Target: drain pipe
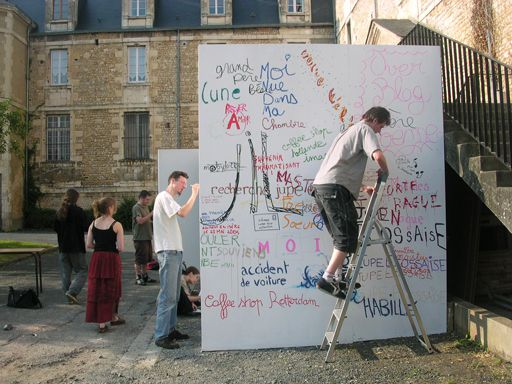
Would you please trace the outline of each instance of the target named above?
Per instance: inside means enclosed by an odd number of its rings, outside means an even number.
[[[180,60],[181,62],[180,41],[180,31],[181,30],[177,29],[176,38],[176,148],[181,148],[181,139],[180,116],[180,97],[181,99],[180,90],[180,82],[181,74],[180,69],[181,65]]]
[[[334,38],[334,42],[335,44],[339,44],[339,40],[338,37],[339,35],[337,29],[337,14],[336,1],[333,1],[332,4],[333,11],[332,9],[333,15],[333,26]]]
[[[35,25],[32,21],[27,27],[27,46],[26,57],[25,80],[26,84],[25,95],[26,98],[25,103],[25,121],[24,144],[24,205],[25,211],[28,207],[28,199],[29,195],[28,190],[29,186],[28,179],[29,174],[28,173],[29,164],[28,151],[28,141],[30,118],[29,92],[30,78],[30,62],[31,58],[30,51],[30,38],[31,30],[35,28]]]

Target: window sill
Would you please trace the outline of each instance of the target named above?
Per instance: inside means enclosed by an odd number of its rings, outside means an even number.
[[[150,86],[150,83],[147,81],[143,82],[127,82],[123,85],[126,87],[142,87],[146,86],[146,87]]]
[[[52,20],[47,23],[47,29],[52,32],[65,31],[73,30],[72,20],[68,20],[62,19],[64,20]]]
[[[67,89],[71,90],[72,88],[72,86],[68,83],[66,84],[50,84],[46,87],[53,89]]]
[[[47,160],[43,162],[42,161],[41,165],[46,166],[56,166],[58,165],[60,167],[73,168],[76,164],[76,162],[69,160]]]
[[[120,165],[127,165],[136,163],[137,164],[152,164],[156,163],[156,161],[152,159],[149,158],[145,159],[122,159],[118,161],[122,164]]]

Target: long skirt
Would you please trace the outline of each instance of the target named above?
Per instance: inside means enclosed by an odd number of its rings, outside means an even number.
[[[114,315],[117,311],[122,289],[121,276],[122,268],[121,263],[121,259],[118,253],[114,252],[95,251],[92,256],[89,268],[86,313],[86,322],[97,323],[103,323],[111,321]]]

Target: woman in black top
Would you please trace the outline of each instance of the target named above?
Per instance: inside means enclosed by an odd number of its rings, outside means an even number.
[[[99,323],[99,333],[104,333],[108,328],[106,324],[108,321],[112,325],[120,325],[126,322],[118,316],[118,308],[121,295],[121,259],[119,253],[124,250],[124,235],[122,225],[112,217],[116,210],[116,203],[113,198],[107,197],[93,203],[94,214],[96,218],[90,226],[87,237],[87,247],[94,249],[91,259],[88,278],[88,288],[86,312],[86,322]]]
[[[79,304],[78,296],[82,289],[86,281],[87,275],[87,266],[85,256],[86,253],[84,236],[87,231],[88,224],[86,216],[82,208],[76,206],[80,194],[74,189],[68,189],[56,216],[54,224],[54,228],[57,233],[59,249],[59,254],[60,270],[63,290],[68,299],[69,304]],[[74,279],[70,280],[73,270],[76,275]]]

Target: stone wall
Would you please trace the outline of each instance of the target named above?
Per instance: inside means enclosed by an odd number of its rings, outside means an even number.
[[[198,30],[172,31],[131,31],[111,33],[55,35],[34,37],[31,44],[32,50],[30,105],[34,115],[31,143],[36,143],[35,177],[44,195],[40,206],[54,208],[58,206],[66,189],[72,187],[80,190],[82,206],[87,206],[96,198],[107,195],[117,197],[136,197],[142,188],[155,192],[157,188],[157,164],[158,148],[198,148],[198,48],[200,44],[223,42],[229,44],[251,43],[268,44],[293,42],[333,42],[332,28],[304,26],[299,27]],[[137,111],[149,113],[150,155],[148,160],[126,160],[124,154],[124,113]],[[46,118],[53,114],[70,114],[71,160],[64,162],[47,162]],[[133,45],[145,46],[147,50],[147,81],[139,84],[128,83],[128,47]],[[68,49],[68,85],[52,86],[50,80],[50,49]]]
[[[372,18],[387,19],[409,19],[415,22],[420,22],[436,31],[481,51],[487,53],[487,47],[480,44],[475,40],[475,35],[483,32],[478,30],[478,24],[475,20],[483,14],[482,4],[490,3],[493,11],[487,13],[493,16],[488,21],[489,31],[493,41],[493,53],[496,59],[512,66],[512,28],[507,11],[510,6],[510,0],[433,0],[429,1],[411,0],[394,1],[384,0],[337,0],[336,9],[341,13],[337,16],[339,20],[338,31],[340,44],[347,43],[347,35],[348,21],[350,21],[352,44],[365,44]]]
[[[0,102],[10,98],[12,104],[22,110],[26,110],[26,82],[25,71],[27,63],[27,33],[30,21],[14,7],[7,4],[0,4]],[[0,155],[0,188],[1,192],[0,211],[0,229],[8,231],[21,228],[23,223],[23,201],[24,189],[23,156],[9,151]]]

